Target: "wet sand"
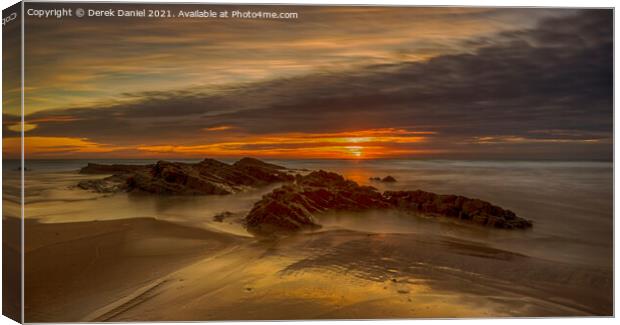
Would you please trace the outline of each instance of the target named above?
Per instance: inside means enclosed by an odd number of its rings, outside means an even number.
[[[331,229],[276,239],[259,239],[180,225],[150,218],[48,224],[29,221],[26,227],[26,321],[108,321],[163,320],[308,319],[450,317],[612,315],[612,270],[586,266],[568,265],[489,247],[481,244],[447,237],[417,234],[379,233]]]
[[[58,321],[87,321],[89,313],[131,295],[141,288],[204,257],[236,244],[238,240],[235,236],[219,234],[202,229],[186,227],[150,218],[138,218],[119,220],[45,224],[29,220],[25,224],[25,313],[27,322]]]

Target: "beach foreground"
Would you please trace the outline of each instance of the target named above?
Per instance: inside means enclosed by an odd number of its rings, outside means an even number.
[[[277,239],[260,240],[177,225],[149,218],[106,221],[46,224],[32,222],[27,225],[26,266],[26,320],[30,322],[57,321],[110,321],[161,320],[180,321],[254,319],[303,319],[528,316],[611,315],[612,272],[592,268],[564,265],[455,239],[399,234],[387,234],[340,230],[329,230]]]

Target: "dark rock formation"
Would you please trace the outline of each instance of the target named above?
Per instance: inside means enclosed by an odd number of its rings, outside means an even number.
[[[371,177],[370,176],[369,181],[377,182],[381,182],[388,183],[397,182],[397,181],[394,177],[387,175],[389,176],[384,177],[383,179],[379,177]]]
[[[234,163],[233,166],[238,167],[254,167],[270,169],[275,170],[285,170],[288,168],[281,166],[264,162],[255,158],[245,157]]]
[[[168,195],[225,195],[274,183],[287,183],[261,198],[244,218],[245,224],[249,231],[261,234],[267,234],[280,231],[295,231],[321,228],[316,217],[322,213],[343,211],[354,212],[373,210],[396,209],[412,213],[453,218],[491,227],[509,229],[522,229],[532,227],[532,222],[516,216],[513,212],[484,201],[455,195],[443,195],[422,191],[388,191],[381,193],[371,186],[362,186],[335,173],[323,171],[316,171],[304,176],[292,176],[286,168],[251,158],[244,158],[231,165],[210,158],[197,163],[185,163],[160,161],[153,165],[110,165],[90,164],[79,171],[83,174],[113,174],[102,179],[81,181],[77,187],[102,193],[129,192]],[[233,214],[226,212],[213,217],[217,221],[222,221]],[[391,175],[382,179],[370,178],[374,181],[389,182],[397,181]]]
[[[115,174],[132,173],[140,171],[144,171],[152,167],[154,165],[130,165],[118,164],[106,165],[102,164],[88,163],[87,166],[80,169],[79,173],[84,174]]]
[[[287,184],[266,195],[256,203],[245,219],[248,230],[259,234],[272,233],[278,231],[294,231],[315,229],[321,227],[316,218],[320,213],[342,211],[363,211],[375,209],[397,209],[408,212],[461,219],[481,225],[507,229],[532,227],[532,222],[518,217],[514,213],[481,200],[452,195],[442,195],[421,191],[378,192],[375,188],[368,186],[361,186],[334,173],[319,171],[303,176],[297,176],[293,184]]]
[[[227,211],[216,214],[217,215],[213,216],[213,220],[217,222],[222,222],[226,219],[228,219],[234,216],[235,214],[231,212]]]
[[[196,164],[160,161],[153,165],[142,166],[128,165],[106,165],[90,164],[82,169],[80,173],[113,173],[113,176],[99,180],[83,181],[79,183],[78,187],[106,193],[122,191],[149,193],[167,195],[223,195],[238,192],[248,188],[264,186],[272,183],[292,181],[294,177],[278,166],[269,164],[253,159],[247,159],[231,165],[212,159],[206,159]]]
[[[275,231],[296,231],[306,229],[315,229],[320,227],[314,216],[321,213],[331,211],[361,211],[371,209],[389,208],[389,205],[375,188],[367,186],[360,186],[355,182],[348,180],[337,174],[323,171],[316,171],[304,176],[297,176],[294,183],[285,185],[264,196],[253,208],[246,217],[246,225],[250,231],[258,233],[269,233]]]
[[[92,180],[88,180],[80,181],[77,185],[77,187],[86,190],[91,190],[100,193],[114,193],[124,191],[128,189],[127,180],[130,176],[129,174],[121,174],[119,175],[114,175],[107,177],[103,179]]]
[[[393,177],[389,175],[385,177],[380,181],[388,183],[397,182],[397,180]]]
[[[408,211],[434,216],[440,216],[470,221],[476,224],[498,228],[502,228],[509,229],[518,228],[522,229],[532,227],[532,222],[516,216],[514,212],[502,208],[485,201],[454,195],[443,195],[417,190],[415,191],[386,191],[383,195],[387,201],[396,208]]]

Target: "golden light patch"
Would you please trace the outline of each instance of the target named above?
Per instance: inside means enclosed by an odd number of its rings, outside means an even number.
[[[35,124],[24,123],[23,126],[23,131],[26,132],[36,129],[38,126]],[[8,127],[9,130],[16,132],[21,132],[22,128],[20,123],[16,124],[14,124]]]
[[[222,126],[217,126],[213,127],[205,128],[202,130],[209,131],[223,131],[233,129],[233,127],[231,126],[224,125]]]

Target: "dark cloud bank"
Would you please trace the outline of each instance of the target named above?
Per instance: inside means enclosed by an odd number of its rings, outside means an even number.
[[[440,56],[423,63],[404,62],[387,65],[369,66],[352,71],[318,73],[299,77],[223,87],[219,89],[160,92],[133,94],[135,100],[99,107],[88,107],[39,112],[26,117],[39,126],[27,134],[31,136],[55,136],[88,138],[96,142],[122,144],[178,142],[178,144],[209,142],[202,129],[222,125],[235,126],[229,131],[256,134],[299,132],[332,132],[391,127],[438,132],[429,141],[416,146],[445,150],[444,158],[577,159],[612,159],[613,101],[613,57],[612,10],[584,10],[573,16],[543,20],[535,29],[506,32],[484,39],[471,40],[473,52]],[[59,116],[71,116],[64,121],[44,122]]]

